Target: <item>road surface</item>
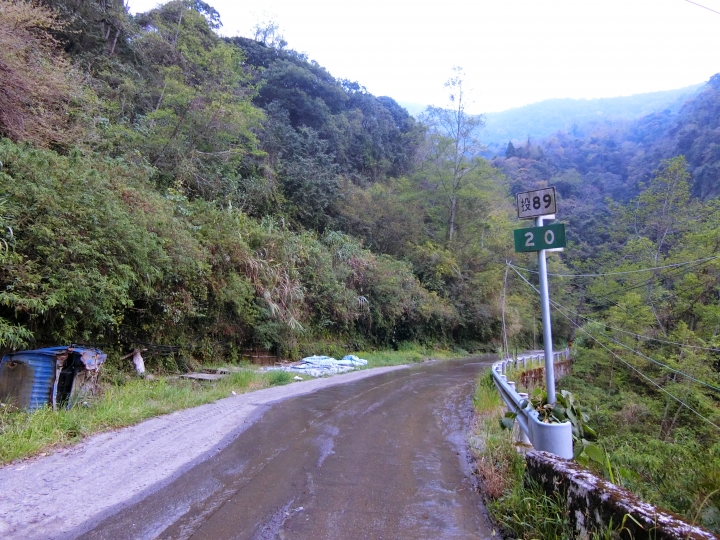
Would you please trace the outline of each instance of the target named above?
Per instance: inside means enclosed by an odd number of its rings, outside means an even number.
[[[465,539],[492,538],[481,502],[470,477],[465,437],[475,376],[491,360],[476,359],[434,362],[357,378],[266,404],[249,419],[248,427],[219,445],[166,482],[152,484],[135,497],[97,514],[68,533],[55,535],[36,525],[26,537],[108,539],[284,539],[343,540],[366,539]],[[119,483],[137,481],[138,469],[116,468],[114,480]],[[83,504],[76,496],[65,500],[67,515],[82,512]],[[15,529],[15,537],[23,537],[22,527]],[[191,425],[186,435],[191,441],[194,436]]]

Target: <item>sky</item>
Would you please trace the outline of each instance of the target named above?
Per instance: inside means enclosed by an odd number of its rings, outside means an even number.
[[[204,0],[221,14],[221,35],[252,37],[254,25],[272,20],[277,23],[290,48],[303,52],[326,68],[334,77],[357,81],[375,96],[387,95],[399,102],[441,106],[447,105],[448,90],[443,86],[457,65],[462,67],[469,112],[480,113],[501,111],[552,98],[601,98],[680,88],[706,81],[720,70],[720,0],[588,0],[361,0]],[[132,13],[143,12],[158,6],[158,0],[125,0]]]

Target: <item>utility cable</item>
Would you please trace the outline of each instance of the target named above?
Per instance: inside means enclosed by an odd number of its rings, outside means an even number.
[[[620,346],[645,359],[668,370],[680,375],[697,383],[707,387],[715,391],[720,392],[720,388],[709,383],[707,383],[661,362],[643,354],[629,346],[622,343],[602,332],[597,332],[601,335]],[[557,305],[555,306],[559,309],[564,309]]]
[[[638,273],[684,266],[689,264],[705,262],[720,258],[720,255],[695,260],[649,268],[625,271],[588,274],[572,274],[550,273],[546,274],[549,276],[558,277],[600,277]],[[511,263],[508,263],[513,267],[526,272],[537,274],[539,271],[516,266]]]
[[[678,374],[690,380],[692,380],[715,391],[720,392],[720,387],[712,385],[665,364],[646,355],[616,340],[612,337],[602,332],[597,332],[601,335],[641,357],[668,370]],[[580,317],[589,322],[597,322],[586,317],[560,304],[556,301],[550,300],[553,306],[560,310],[563,310]],[[646,337],[633,333],[624,331],[608,325],[608,327],[612,328],[620,332],[632,335],[638,337]],[[532,287],[535,288],[522,275],[518,274]],[[682,346],[682,344],[671,342],[665,342]],[[720,351],[717,349],[709,349],[707,350]]]
[[[685,407],[703,420],[717,429],[720,430],[720,426],[719,426],[690,406],[647,376],[634,366],[615,353],[605,345],[566,315],[560,310],[561,314],[573,324],[581,331],[600,345],[609,352],[609,353],[650,383]]]
[[[671,279],[677,276],[670,276],[666,274],[662,276],[654,276],[654,277],[639,283],[623,286],[613,292],[606,294],[596,294],[595,298],[605,299],[611,305],[620,309],[629,314],[631,313],[610,296],[614,294],[623,294],[629,291],[653,285],[653,281],[658,278],[666,279]],[[687,288],[685,289],[672,289],[672,293],[676,295],[681,294],[691,288]],[[692,269],[704,264],[704,262],[699,262],[685,269]],[[649,292],[647,300],[654,302],[658,300],[657,298],[653,298]],[[590,302],[596,305],[602,305],[595,299],[589,299]],[[683,268],[670,269],[669,272],[675,272]],[[664,288],[662,292],[666,291]]]
[[[658,276],[653,276],[652,278],[636,283],[624,286],[614,293],[625,293],[632,290],[650,285]],[[621,309],[626,310],[611,298],[612,292],[607,295],[599,294],[595,296],[606,300],[611,304]],[[689,261],[682,264],[685,266],[693,263],[695,267],[705,263],[708,260],[702,259],[698,261]],[[682,267],[676,267],[671,269],[670,271],[676,271]],[[527,270],[527,271],[535,273],[535,271]],[[666,274],[665,279],[669,278]]]
[[[720,14],[720,12],[717,11],[701,4],[694,2],[691,0],[685,0],[688,2],[697,6],[713,12],[717,14]]]
[[[720,388],[709,383],[707,383],[659,361],[652,358],[633,348],[618,341],[612,337],[602,332],[596,332],[620,346],[630,351],[636,355],[645,359],[668,370],[680,375],[697,383],[707,387],[715,391],[720,392]],[[578,314],[556,302],[551,300],[552,305],[561,311],[563,310],[581,317],[585,319],[583,316]]]
[[[667,267],[671,267],[671,272],[676,271],[687,265],[693,264],[692,269],[718,257],[712,257],[710,258],[700,259],[693,261],[688,261],[683,263],[679,263],[675,265],[667,265]],[[651,278],[638,283],[624,286],[615,293],[625,293],[632,290],[650,285],[653,280],[657,279],[657,275]],[[595,298],[601,298],[606,300],[614,306],[628,313],[627,309],[618,304],[619,303],[611,298],[612,292],[607,295],[598,294]],[[536,273],[536,271],[526,269],[522,269],[529,272]],[[597,301],[592,299],[589,301],[594,302],[597,306]],[[665,275],[664,278],[667,280],[669,276]],[[604,274],[596,274],[600,276]],[[682,291],[674,291],[677,293]],[[646,270],[653,270],[652,268]],[[557,276],[560,274],[554,274]]]
[[[595,341],[612,355],[653,385],[663,392],[671,397],[679,403],[708,423],[720,431],[720,426],[714,423],[703,415],[685,403],[679,398],[675,396],[650,378],[644,374],[631,364],[609,349],[609,348],[588,332],[560,310],[560,313],[574,325],[579,330]],[[534,286],[518,272],[518,275],[533,289],[539,294],[539,290]]]
[[[604,325],[606,327],[621,333],[646,340],[653,341],[685,348],[689,348],[709,351],[714,352],[720,352],[720,348],[707,347],[685,344],[680,343],[647,336],[635,333],[615,327],[606,323],[592,319],[563,306],[567,311],[589,322],[592,322]]]

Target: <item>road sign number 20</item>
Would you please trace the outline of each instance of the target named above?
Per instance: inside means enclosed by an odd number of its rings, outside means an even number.
[[[543,236],[544,243],[546,246],[554,244],[555,239],[555,233],[551,230],[546,230]],[[525,246],[528,247],[535,247],[535,231],[529,231],[524,234],[526,239]]]
[[[527,252],[544,250],[565,247],[566,243],[565,229],[563,224],[558,223],[541,227],[537,227],[522,229],[518,229],[514,231],[515,252]]]

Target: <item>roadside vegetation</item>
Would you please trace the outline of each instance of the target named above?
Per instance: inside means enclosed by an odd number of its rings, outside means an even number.
[[[659,428],[668,405],[662,394],[644,389],[633,379],[634,371],[624,366],[611,366],[611,357],[593,349],[575,348],[573,373],[558,380],[558,387],[582,397],[582,411],[590,411],[590,423],[597,437],[576,460],[608,480],[633,492],[643,500],[683,516],[688,522],[700,525],[715,533],[720,532],[718,508],[720,488],[720,445],[712,431],[700,423],[692,420],[672,438],[666,436]],[[473,400],[477,421],[468,441],[475,456],[477,476],[491,516],[507,538],[574,538],[565,521],[566,502],[560,494],[549,495],[523,477],[525,465],[521,449],[514,443],[513,431],[504,426],[506,408],[493,384],[489,370],[478,378]],[[613,537],[611,530],[596,533],[598,538]],[[618,391],[607,392],[611,378]],[[712,409],[704,409],[705,413],[712,413]]]
[[[600,456],[584,460],[586,464],[609,480],[630,490],[642,499],[683,516],[688,522],[700,525],[715,533],[720,533],[720,444],[715,427],[685,408],[690,407],[713,423],[720,425],[720,412],[717,401],[705,395],[700,388],[688,385],[683,393],[679,385],[673,387],[673,395],[682,397],[684,405],[677,402],[640,377],[634,370],[622,364],[613,366],[613,357],[602,350],[578,348],[572,374],[561,379],[560,384],[582,398],[584,409],[591,411],[592,423],[598,434],[595,444],[603,451]]]
[[[7,406],[0,406],[0,464],[24,458],[46,454],[79,442],[90,435],[135,424],[149,418],[208,403],[234,395],[295,382],[297,374],[277,370],[265,371],[256,366],[243,364],[239,365],[214,365],[208,369],[228,368],[231,372],[223,378],[212,381],[201,381],[171,376],[150,376],[141,378],[111,367],[102,372],[99,395],[82,398],[69,409],[61,408],[54,413],[49,406],[33,412],[13,411]],[[359,369],[406,364],[423,361],[429,358],[457,358],[461,354],[452,351],[427,349],[415,344],[406,344],[397,351],[359,352],[359,356],[368,360],[368,365]]]
[[[504,416],[506,408],[493,383],[489,369],[478,377],[473,398],[476,416],[475,426],[468,438],[471,450],[475,458],[476,475],[489,512],[501,537],[527,540],[536,539],[570,539],[574,537],[566,522],[566,502],[560,494],[548,496],[541,487],[529,484],[524,479],[525,463],[523,455],[514,442],[512,430],[504,429],[498,421]]]

